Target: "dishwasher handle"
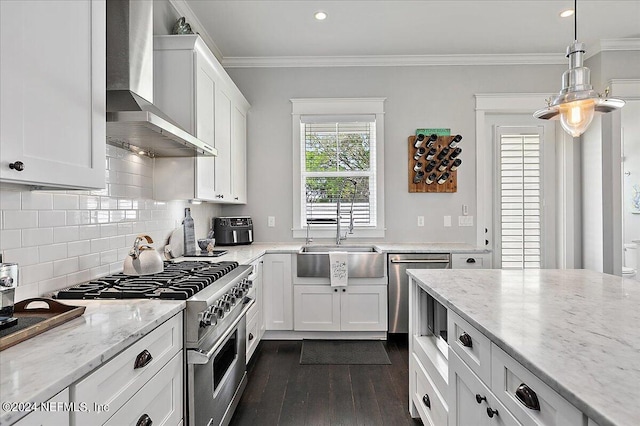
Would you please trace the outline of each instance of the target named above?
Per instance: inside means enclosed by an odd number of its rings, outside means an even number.
[[[439,264],[449,264],[450,262],[449,260],[445,259],[411,259],[403,260],[391,259],[391,263],[400,264],[414,264],[418,263]]]

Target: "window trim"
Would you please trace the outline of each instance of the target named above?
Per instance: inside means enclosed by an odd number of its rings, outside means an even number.
[[[377,226],[365,227],[359,226],[354,230],[354,234],[349,235],[349,239],[370,238],[385,238],[384,203],[384,104],[386,98],[379,98],[298,98],[290,99],[292,106],[292,124],[293,200],[292,235],[294,239],[306,238],[306,228],[301,225],[301,199],[303,192],[301,186],[301,150],[300,119],[302,115],[375,115],[376,127],[376,151],[375,149],[377,175],[376,180],[376,204]],[[311,226],[310,237],[318,239],[335,239],[335,226]]]

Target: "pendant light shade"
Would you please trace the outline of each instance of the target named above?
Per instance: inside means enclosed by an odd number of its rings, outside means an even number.
[[[542,119],[560,119],[563,129],[573,137],[577,137],[584,133],[592,121],[596,112],[605,113],[621,108],[625,103],[622,99],[608,98],[606,92],[604,97],[593,90],[590,80],[590,70],[583,66],[585,45],[577,41],[577,30],[576,31],[576,39],[567,49],[567,58],[569,58],[569,69],[562,74],[562,89],[558,95],[548,100],[548,107],[535,112],[534,117]],[[576,9],[574,24],[577,29],[577,11]]]

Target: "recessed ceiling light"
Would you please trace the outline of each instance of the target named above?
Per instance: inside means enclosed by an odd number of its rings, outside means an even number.
[[[572,16],[574,13],[574,9],[566,9],[560,13],[560,17],[564,18]]]
[[[315,11],[314,18],[317,20],[321,21],[326,19],[328,15],[327,14],[326,12],[321,11],[317,11],[316,13]]]

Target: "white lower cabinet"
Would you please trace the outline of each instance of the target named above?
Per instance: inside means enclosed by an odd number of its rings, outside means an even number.
[[[263,305],[264,321],[266,330],[293,330],[292,275],[291,267],[292,263],[291,254],[266,254],[263,258]]]
[[[248,278],[253,282],[254,295],[256,303],[251,307],[247,313],[246,332],[246,362],[249,362],[259,343],[263,335],[265,330],[263,318],[262,299],[262,274],[263,261],[262,258],[252,263],[253,269],[252,273]]]
[[[410,397],[425,425],[430,426],[446,425],[448,417],[448,409],[446,401],[446,395],[444,396],[439,393],[435,384],[431,379],[425,370],[421,362],[415,354],[411,354],[412,375],[410,382],[411,389]]]
[[[491,269],[491,253],[451,253],[451,269]]]
[[[70,412],[68,408],[70,400],[69,395],[69,389],[67,388],[44,403],[42,409],[33,412],[23,418],[14,424],[14,426],[68,426],[70,421]]]
[[[294,285],[294,330],[299,331],[385,331],[387,327],[387,287],[383,285],[351,285],[344,287],[333,287],[326,285]]]
[[[72,425],[98,425],[151,424],[145,421],[144,414],[152,418],[153,424],[167,424],[176,425],[183,417],[183,364],[182,360],[183,340],[183,321],[181,312],[167,321],[81,380],[70,387],[72,402],[88,404],[89,410],[72,412]]]
[[[504,425],[521,425],[495,396],[470,369],[454,352],[449,351],[449,426],[463,426]]]

